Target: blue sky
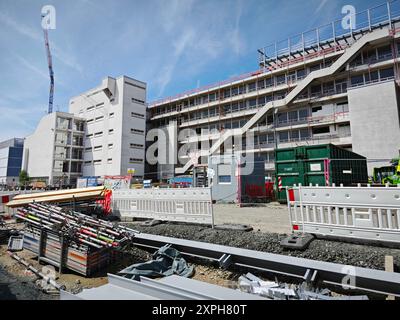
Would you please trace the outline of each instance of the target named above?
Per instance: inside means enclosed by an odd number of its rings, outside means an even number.
[[[0,141],[14,137],[23,137],[33,132],[38,122],[47,110],[49,79],[40,17],[42,6],[50,4],[56,7],[56,30],[50,30],[50,40],[55,76],[55,110],[68,111],[68,99],[100,84],[101,79],[109,75],[115,77],[125,74],[148,83],[148,102],[258,69],[257,49],[273,42],[326,23],[341,17],[341,8],[348,3],[354,5],[358,12],[381,3],[385,0],[303,0],[283,0],[279,1],[265,0],[68,0],[0,0]]]

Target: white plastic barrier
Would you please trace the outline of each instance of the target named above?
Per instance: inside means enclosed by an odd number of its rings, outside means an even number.
[[[369,240],[373,240],[396,243],[400,243],[400,187],[310,187],[296,186],[287,190],[288,204],[290,222],[294,231],[326,236],[342,237]]]
[[[114,190],[112,196],[112,206],[113,214],[118,215],[123,219],[130,218],[149,218],[164,221],[170,221],[194,223],[214,225],[213,208],[210,188],[186,188],[182,189],[144,189]]]

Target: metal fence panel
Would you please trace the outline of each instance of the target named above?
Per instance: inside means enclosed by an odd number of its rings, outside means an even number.
[[[287,195],[288,197],[288,205],[290,221],[293,229],[297,231],[319,235],[389,242],[400,243],[400,187],[387,188],[357,187],[300,187],[289,188]]]
[[[211,193],[211,188],[185,188],[183,189],[144,189],[114,190],[112,197],[112,205],[113,213],[123,219],[136,218],[148,218],[165,221],[187,222],[191,223],[208,224],[213,225],[213,211]]]

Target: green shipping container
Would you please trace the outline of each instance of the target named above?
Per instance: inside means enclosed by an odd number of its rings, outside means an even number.
[[[275,150],[275,164],[276,182],[277,198],[279,202],[286,203],[286,187],[302,184],[304,186],[313,185],[326,186],[328,180],[330,185],[334,184],[338,185],[342,184],[348,186],[360,183],[368,183],[367,159],[365,157],[330,144],[327,145],[304,146],[293,148],[281,149]],[[278,185],[280,177],[282,184],[282,191],[279,191]]]

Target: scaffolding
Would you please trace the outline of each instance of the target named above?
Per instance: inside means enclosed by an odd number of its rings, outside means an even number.
[[[388,25],[392,28],[393,24],[400,21],[400,0],[394,0],[377,6],[355,14],[354,19],[355,28],[344,29],[342,25],[342,18],[332,22],[274,43],[258,50],[260,68],[272,71],[319,57],[341,52],[347,48],[365,34],[374,30]]]

